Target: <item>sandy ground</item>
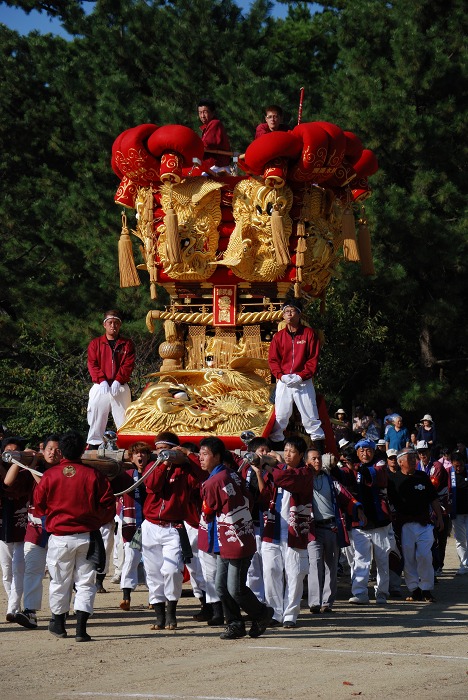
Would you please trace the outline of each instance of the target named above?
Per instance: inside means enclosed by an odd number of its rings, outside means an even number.
[[[39,614],[39,630],[30,631],[4,621],[3,611],[0,624],[0,697],[4,700],[63,700],[129,698],[174,698],[216,700],[278,700],[301,697],[339,700],[359,696],[366,698],[456,699],[468,697],[468,576],[454,576],[458,565],[453,538],[448,543],[446,567],[435,590],[437,603],[431,604],[390,601],[386,608],[371,605],[357,608],[348,604],[349,586],[347,581],[340,581],[339,598],[333,615],[311,615],[304,600],[298,627],[290,632],[281,628],[269,630],[260,638],[223,641],[218,636],[222,630],[191,620],[200,607],[186,585],[179,605],[178,628],[175,632],[150,630],[153,614],[147,607],[148,595],[145,587],[139,586],[132,598],[132,610],[125,613],[118,608],[121,597],[118,585],[106,584],[109,593],[96,596],[95,613],[88,626],[93,641],[83,644],[75,643],[73,617],[68,622],[69,638],[60,640],[48,633],[47,584],[45,580],[44,610]],[[0,594],[1,610],[7,610],[3,588]]]

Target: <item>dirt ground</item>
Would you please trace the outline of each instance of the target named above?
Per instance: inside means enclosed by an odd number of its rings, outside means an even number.
[[[88,626],[93,641],[78,645],[74,639],[74,618],[68,620],[69,639],[60,640],[48,633],[47,584],[45,580],[44,610],[39,614],[39,630],[30,631],[6,622],[2,611],[0,626],[0,697],[4,700],[63,700],[128,698],[149,699],[156,698],[198,700],[278,700],[308,697],[339,700],[359,696],[363,698],[462,699],[468,698],[468,576],[454,576],[458,565],[453,538],[448,543],[446,567],[435,590],[437,602],[432,604],[389,601],[388,607],[356,607],[348,604],[349,582],[341,579],[336,611],[331,615],[311,615],[304,600],[298,627],[291,631],[280,628],[268,630],[260,639],[219,640],[220,630],[192,620],[199,607],[186,584],[179,608],[177,631],[150,631],[153,613],[147,606],[148,596],[145,586],[139,586],[133,595],[131,612],[123,612],[118,608],[121,597],[118,586],[106,582],[107,593],[96,597],[95,613]],[[0,608],[6,611],[6,598],[2,587],[0,594]]]

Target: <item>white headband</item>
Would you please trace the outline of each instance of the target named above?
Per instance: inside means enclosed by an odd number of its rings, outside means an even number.
[[[122,323],[122,320],[117,316],[108,316],[103,320],[103,324],[104,323],[108,320],[114,319],[117,320]]]

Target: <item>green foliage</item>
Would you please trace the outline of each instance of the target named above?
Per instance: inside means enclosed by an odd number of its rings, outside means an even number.
[[[8,429],[13,433],[27,436],[31,445],[36,445],[47,433],[60,432],[73,428],[85,431],[86,425],[87,384],[84,373],[86,362],[84,355],[68,355],[58,352],[54,344],[36,336],[23,327],[13,350],[11,358],[0,360],[0,371],[2,378],[0,399],[2,408],[2,420],[7,423]]]

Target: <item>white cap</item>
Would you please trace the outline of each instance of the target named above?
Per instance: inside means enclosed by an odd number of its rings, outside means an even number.
[[[346,416],[346,411],[343,409],[342,408],[338,409],[335,413],[335,415],[341,414],[345,414]]]
[[[340,449],[345,449],[343,448],[350,444],[350,441],[347,440],[343,438],[341,439],[340,439],[338,444]]]
[[[426,420],[431,422],[432,424],[433,422],[432,418],[430,414],[425,414],[421,420],[421,421],[425,421]]]
[[[386,454],[387,454],[387,457],[396,457],[398,453],[398,451],[394,449],[389,449]]]
[[[418,442],[417,440],[416,450],[425,450],[429,449],[428,443],[424,440],[419,440]]]
[[[383,439],[379,439],[377,443],[377,446],[384,446],[386,445],[386,441]]]

